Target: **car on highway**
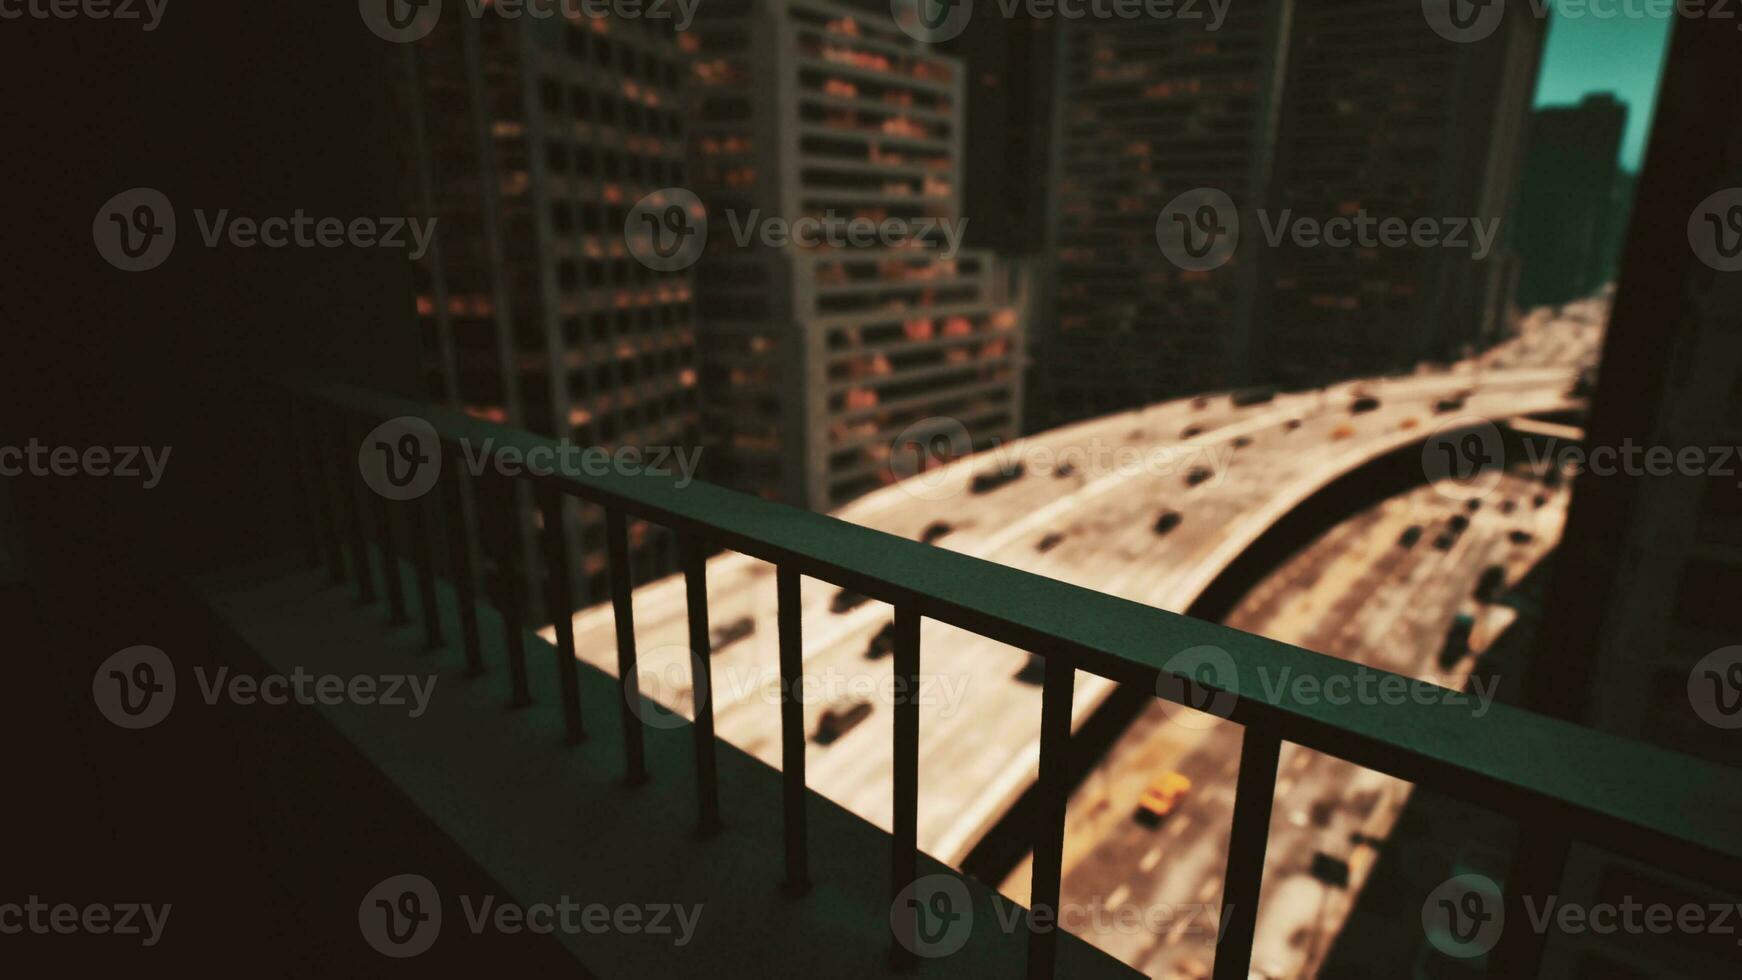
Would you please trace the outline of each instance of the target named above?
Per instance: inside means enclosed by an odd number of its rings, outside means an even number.
[[[837,614],[845,613],[868,601],[868,596],[846,589],[840,589],[832,599],[830,605],[831,612]]]
[[[868,700],[856,698],[841,698],[833,702],[820,716],[813,739],[819,744],[830,744],[859,724],[871,713],[872,705]]]
[[[1451,669],[1470,652],[1470,639],[1475,623],[1474,616],[1465,612],[1459,612],[1454,618],[1446,636],[1445,642],[1438,656],[1438,661],[1441,669]]]
[[[1302,419],[1289,419],[1285,425],[1285,431],[1289,431],[1291,432],[1300,428],[1302,424]]]
[[[1252,444],[1252,438],[1247,436],[1238,436],[1232,442],[1233,448],[1238,449],[1244,448]]]
[[[887,623],[872,637],[867,646],[865,653],[867,659],[879,659],[892,653],[894,649],[894,622]]]
[[[1460,533],[1467,529],[1469,525],[1469,518],[1463,514],[1453,514],[1448,520],[1448,525],[1451,530],[1456,533]]]
[[[1188,487],[1194,487],[1200,485],[1211,477],[1212,472],[1208,467],[1198,466],[1188,471],[1185,482]]]
[[[1435,412],[1440,414],[1461,410],[1464,406],[1464,398],[1454,396],[1440,399],[1435,405]]]
[[[1380,407],[1380,399],[1371,395],[1363,395],[1355,398],[1351,403],[1350,408],[1351,414],[1359,414],[1374,411]]]
[[[1182,514],[1175,510],[1168,509],[1161,512],[1153,526],[1154,533],[1158,535],[1165,535],[1178,527],[1183,518]]]
[[[970,492],[976,494],[985,494],[1025,476],[1025,465],[1019,462],[1007,470],[994,469],[976,474],[970,484]]]
[[[921,534],[920,539],[922,543],[931,544],[954,531],[954,526],[947,521],[934,521],[925,527]]]
[[[1237,390],[1232,393],[1230,397],[1231,404],[1236,407],[1243,407],[1273,401],[1278,391],[1273,387],[1256,387]]]
[[[1346,424],[1343,424],[1336,427],[1331,434],[1332,441],[1338,441],[1352,437],[1355,433],[1354,427]]]
[[[1157,826],[1173,813],[1190,793],[1192,785],[1189,779],[1176,771],[1170,771],[1157,777],[1142,791],[1133,819],[1150,826]]]
[[[717,653],[723,648],[754,633],[756,628],[755,620],[749,616],[744,616],[716,628],[711,632],[712,652]]]
[[[1433,542],[1433,546],[1436,550],[1445,551],[1450,551],[1457,539],[1456,533],[1451,531],[1445,531],[1438,535]]]
[[[1056,478],[1066,478],[1075,474],[1076,468],[1073,463],[1066,461],[1055,466],[1053,473]]]
[[[1411,525],[1403,531],[1398,540],[1400,547],[1411,548],[1420,540],[1425,530],[1421,525]]]
[[[1047,553],[1065,540],[1065,535],[1060,532],[1049,532],[1040,539],[1036,545],[1036,551],[1042,553]]]
[[[1411,416],[1404,419],[1399,423],[1400,430],[1413,430],[1419,426],[1419,420],[1415,417]]]
[[[1489,603],[1493,601],[1506,581],[1506,575],[1504,567],[1500,565],[1490,565],[1482,572],[1474,591],[1474,598],[1480,603]]]
[[[1189,425],[1181,430],[1179,437],[1182,440],[1191,439],[1201,434],[1203,430],[1201,426],[1195,425]]]
[[[1534,534],[1529,531],[1521,529],[1514,529],[1508,533],[1509,540],[1514,544],[1522,545],[1531,543],[1534,539]]]

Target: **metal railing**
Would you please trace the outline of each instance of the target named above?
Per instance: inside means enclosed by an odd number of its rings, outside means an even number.
[[[1742,773],[1498,703],[1479,719],[1445,697],[1379,707],[1291,697],[1292,685],[1267,686],[1260,678],[1292,675],[1353,685],[1392,681],[1420,688],[1423,682],[726,489],[665,476],[561,470],[510,476],[489,465],[481,477],[461,468],[461,443],[490,455],[556,450],[557,442],[442,408],[351,387],[330,387],[291,394],[288,419],[299,520],[310,566],[326,565],[335,584],[351,578],[365,602],[376,598],[363,509],[370,508],[392,622],[408,624],[404,585],[399,580],[395,513],[406,511],[424,626],[431,647],[444,644],[436,607],[431,521],[445,521],[467,670],[484,672],[477,612],[479,584],[469,507],[513,507],[513,480],[531,480],[544,516],[542,536],[550,609],[567,610],[571,577],[562,503],[571,496],[605,509],[627,783],[647,780],[638,684],[626,520],[632,516],[675,530],[686,590],[693,689],[711,691],[705,550],[720,546],[773,563],[777,569],[786,889],[798,896],[808,891],[799,581],[809,575],[894,607],[894,798],[890,893],[895,898],[914,881],[917,859],[920,621],[928,617],[1045,657],[1027,975],[1050,977],[1055,959],[1068,777],[1065,768],[1075,670],[1147,688],[1190,707],[1232,697],[1226,716],[1244,727],[1214,973],[1218,979],[1247,977],[1282,740],[1494,809],[1520,821],[1520,855],[1506,879],[1506,914],[1521,914],[1520,898],[1553,890],[1573,840],[1595,844],[1691,877],[1742,881]],[[383,421],[409,416],[429,422],[440,439],[445,464],[438,491],[398,503],[365,488],[356,459],[362,435]],[[693,727],[698,831],[709,837],[720,828],[712,699],[699,697]],[[513,703],[527,702],[524,627],[517,560],[501,561],[501,606]],[[584,740],[574,635],[558,623],[557,663],[567,739]],[[1529,976],[1541,958],[1544,931],[1507,929],[1489,962],[1497,976]],[[1170,653],[1209,643],[1228,651],[1236,667],[1232,678],[1183,677],[1166,668]],[[904,903],[893,908],[891,957],[898,967],[911,965],[916,911]]]

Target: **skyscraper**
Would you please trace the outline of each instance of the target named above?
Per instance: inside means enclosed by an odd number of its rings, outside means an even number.
[[[691,274],[651,270],[628,255],[623,230],[629,206],[649,190],[684,181],[683,57],[664,22],[579,16],[504,17],[493,8],[451,4],[425,39],[405,46],[403,102],[406,197],[413,211],[438,218],[437,244],[418,266],[418,311],[425,328],[427,378],[434,393],[469,413],[589,447],[693,446],[699,441]],[[602,516],[571,502],[565,530],[584,564],[574,599],[597,600],[605,595]],[[479,508],[487,539],[518,539],[526,596],[542,596],[534,514],[522,490],[516,527],[489,527],[502,509]],[[664,568],[664,543],[641,524],[631,528],[633,561]]]
[[[1463,245],[1351,247],[1303,245],[1286,238],[1264,251],[1266,296],[1251,332],[1263,376],[1290,384],[1319,383],[1363,374],[1409,369],[1421,360],[1454,360],[1463,348],[1498,339],[1512,269],[1505,255],[1503,222],[1514,198],[1522,165],[1521,144],[1546,28],[1524,5],[1508,5],[1486,37],[1452,41],[1430,29],[1418,4],[1295,3],[1274,181],[1267,197],[1273,220],[1284,211],[1321,220],[1358,216],[1434,221],[1443,228],[1464,227]],[[1498,229],[1490,251],[1478,256],[1474,231],[1477,223]]]
[[[693,187],[709,215],[708,249],[696,267],[703,350],[704,430],[714,479],[814,509],[828,510],[905,473],[891,443],[941,425],[965,435],[975,448],[1020,432],[1022,336],[1019,300],[987,251],[957,248],[962,216],[963,78],[959,61],[937,55],[898,28],[886,8],[872,13],[820,0],[748,0],[730,7],[704,7],[684,42],[695,54],[691,134]],[[856,227],[878,229],[869,241],[826,240],[827,228],[843,235]],[[765,232],[805,229],[809,236],[769,239]]]
[[[1287,0],[1234,5],[1219,28],[1191,20],[1080,19],[1063,23],[1058,69],[1051,239],[1058,265],[1056,303],[1035,339],[1036,379],[1055,424],[1117,411],[1192,390],[1231,386],[1243,377],[1257,268],[1247,255],[1238,255],[1214,272],[1184,270],[1170,263],[1156,245],[1156,214],[1178,194],[1211,187],[1245,203],[1258,199],[1266,185],[1273,150],[1275,101],[1284,51]]]
[[[1579,105],[1539,109],[1532,117],[1524,181],[1518,208],[1517,242],[1522,265],[1518,294],[1520,304],[1537,305],[1564,302],[1591,294],[1606,281],[1614,263],[1613,248],[1619,243],[1614,227],[1625,222],[1625,204],[1617,218],[1617,186],[1621,180],[1618,157],[1628,109],[1610,93],[1589,94]]]
[[[1067,22],[1059,73],[1053,237],[1060,267],[1055,317],[1039,319],[1035,348],[1038,383],[1051,387],[1055,423],[1098,415],[1177,395],[1259,381],[1310,384],[1455,356],[1462,346],[1494,339],[1502,328],[1514,267],[1502,248],[1474,258],[1470,248],[1336,247],[1269,240],[1272,227],[1290,219],[1385,218],[1493,225],[1505,216],[1518,184],[1518,152],[1544,29],[1523,7],[1505,10],[1495,31],[1462,44],[1434,33],[1418,6],[1372,3],[1301,4],[1278,0],[1230,7],[1223,21],[1090,19]],[[1217,194],[1240,223],[1226,259],[1193,269],[1169,260],[1158,247],[1170,205],[1199,194]]]

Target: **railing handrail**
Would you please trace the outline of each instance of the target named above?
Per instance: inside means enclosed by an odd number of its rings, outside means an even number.
[[[715,543],[1043,656],[1062,655],[1077,669],[1155,690],[1170,655],[1190,647],[1213,644],[1232,656],[1238,680],[1223,690],[1211,679],[1200,679],[1206,689],[1234,695],[1230,720],[1271,730],[1285,740],[1516,816],[1562,821],[1568,836],[1637,856],[1658,856],[1694,874],[1712,859],[1742,868],[1742,771],[1500,703],[1491,704],[1479,724],[1439,686],[1270,639],[699,481],[683,484],[674,476],[558,469],[553,475],[566,492],[680,530],[698,532]],[[313,395],[334,407],[379,421],[409,415],[428,421],[445,443],[465,441],[477,452],[546,450],[560,461],[555,440],[448,409],[347,385],[317,388]],[[1374,687],[1382,683],[1439,691],[1439,696],[1386,705],[1292,700],[1287,676]]]

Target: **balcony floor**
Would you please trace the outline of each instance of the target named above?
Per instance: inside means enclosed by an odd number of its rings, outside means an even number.
[[[239,642],[238,669],[319,674],[437,674],[426,713],[413,720],[407,708],[350,704],[312,707],[518,903],[555,903],[566,897],[578,903],[703,905],[691,943],[678,947],[671,936],[575,932],[555,936],[578,962],[599,976],[796,975],[875,978],[896,975],[888,965],[888,834],[813,793],[808,810],[812,892],[799,899],[781,891],[783,851],[779,772],[723,742],[717,745],[723,831],[709,842],[696,838],[691,727],[646,730],[649,784],[625,787],[616,681],[599,670],[579,663],[582,709],[590,738],[580,746],[563,745],[554,648],[529,631],[525,638],[532,705],[510,712],[501,622],[488,606],[479,611],[486,674],[465,678],[453,595],[438,589],[448,647],[425,652],[413,570],[403,568],[411,626],[390,627],[384,601],[362,606],[351,585],[332,587],[323,571],[266,563],[204,582],[201,591]],[[979,882],[965,880],[973,902],[973,929],[959,953],[918,963],[921,976],[1018,976],[1024,971],[1027,932],[1014,905]],[[1056,976],[1074,978],[1137,976],[1129,968],[1069,934],[1062,934]],[[438,958],[449,933],[468,928],[457,896],[442,892],[443,934],[431,951]],[[947,871],[921,854],[919,875]]]

